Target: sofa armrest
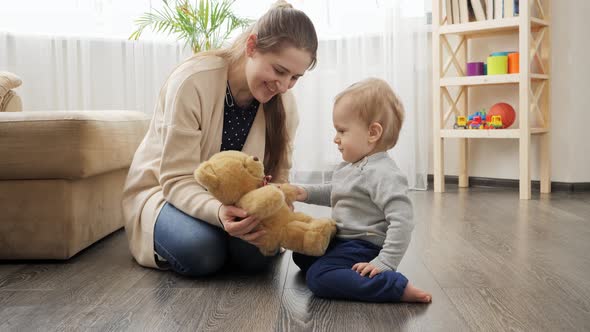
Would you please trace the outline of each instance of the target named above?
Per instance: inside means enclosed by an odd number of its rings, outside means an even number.
[[[20,112],[23,110],[22,101],[19,95],[17,95],[14,91],[10,90],[3,98],[0,102],[0,112]]]
[[[14,89],[21,85],[22,83],[21,79],[17,76],[11,73],[7,72],[0,72],[0,112],[18,112],[22,111],[22,101],[20,97],[13,89]]]

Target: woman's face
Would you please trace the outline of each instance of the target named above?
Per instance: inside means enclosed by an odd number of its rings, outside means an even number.
[[[248,86],[254,98],[262,103],[266,103],[277,94],[285,92],[294,86],[297,81],[305,72],[309,67],[311,63],[311,57],[309,52],[291,46],[281,49],[278,53],[272,52],[261,53],[249,41],[246,52],[247,56],[247,60],[245,69]]]

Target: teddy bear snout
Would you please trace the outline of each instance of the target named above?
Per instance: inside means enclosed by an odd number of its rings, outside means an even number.
[[[254,156],[253,159],[255,161],[259,161],[258,157]]]

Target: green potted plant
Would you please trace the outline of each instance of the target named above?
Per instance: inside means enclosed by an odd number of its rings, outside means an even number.
[[[137,30],[133,32],[129,38],[131,40],[138,40],[144,30],[149,27],[155,32],[161,32],[176,35],[177,40],[185,40],[185,46],[190,46],[192,53],[219,48],[232,32],[239,28],[243,28],[249,26],[253,21],[245,18],[241,18],[234,14],[231,7],[236,0],[195,0],[194,4],[186,0],[162,0],[164,4],[163,9],[144,13],[140,18],[136,20]]]

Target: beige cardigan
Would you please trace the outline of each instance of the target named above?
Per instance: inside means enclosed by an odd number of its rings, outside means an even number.
[[[200,163],[221,150],[224,107],[228,67],[224,59],[214,56],[190,58],[176,68],[161,89],[148,132],[136,152],[126,181],[123,199],[123,207],[125,219],[125,228],[131,252],[140,265],[157,268],[154,256],[154,227],[157,216],[166,201],[187,214],[205,221],[216,226],[222,227],[217,215],[221,204],[194,180],[193,173]],[[280,166],[276,182],[286,182],[291,165],[292,142],[298,123],[298,115],[292,94],[288,92],[282,96],[286,115],[286,124],[289,137],[289,154]],[[265,156],[265,120],[263,106],[261,103],[242,151],[261,158]]]

